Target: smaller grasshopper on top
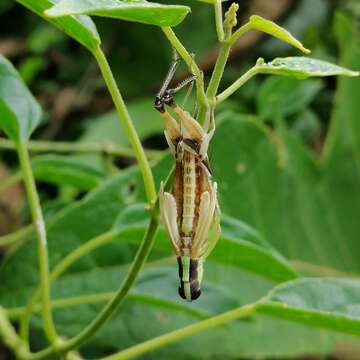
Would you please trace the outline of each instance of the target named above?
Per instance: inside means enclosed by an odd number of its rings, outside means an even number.
[[[165,123],[165,135],[167,142],[176,161],[175,177],[170,194],[164,191],[163,182],[160,188],[160,208],[162,219],[167,231],[178,261],[180,282],[179,295],[184,299],[191,301],[197,299],[201,294],[200,286],[202,279],[204,261],[214,248],[220,236],[220,227],[219,223],[220,215],[217,199],[217,184],[211,180],[211,172],[207,152],[210,141],[214,133],[215,125],[213,113],[209,112],[208,125],[205,129],[187,112],[177,105],[174,100],[175,93],[195,80],[193,75],[171,90],[168,87],[179,63],[177,55],[170,69],[167,76],[155,100],[155,109],[159,111]],[[170,107],[178,117],[176,121],[166,110],[166,106]]]

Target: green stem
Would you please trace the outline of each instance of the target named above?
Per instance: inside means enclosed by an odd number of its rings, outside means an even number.
[[[15,330],[8,319],[6,313],[2,307],[0,307],[0,339],[3,339],[6,345],[10,347],[17,355],[18,359],[22,359],[26,358],[30,355],[27,349],[27,345],[18,337]]]
[[[170,27],[162,27],[162,30],[169,41],[176,50],[180,56],[184,61],[196,78],[197,98],[198,105],[200,106],[200,109],[208,109],[208,101],[205,92],[204,88],[203,73],[197,65],[192,55],[191,56]]]
[[[108,155],[130,157],[130,158],[134,157],[134,151],[130,148],[123,146],[116,145],[112,141],[108,141],[101,143],[88,143],[66,142],[58,142],[35,140],[37,141],[28,141],[27,147],[29,152],[46,152],[69,153],[103,153]],[[0,149],[11,150],[16,150],[16,147],[13,142],[7,139],[0,138]],[[158,158],[160,151],[146,151],[147,156],[153,158]]]
[[[41,295],[43,306],[42,316],[45,332],[50,342],[53,343],[57,340],[57,335],[52,316],[51,308],[50,291],[48,253],[45,225],[39,199],[33,175],[28,152],[25,143],[18,143],[17,148],[21,169],[23,176],[33,222],[38,240],[38,253],[39,261],[40,281]]]
[[[220,0],[215,0],[214,3],[215,18],[216,28],[218,39],[220,43],[223,42],[224,38],[223,18],[222,9],[222,1]]]
[[[156,191],[153,177],[150,166],[147,159],[143,148],[124,101],[115,80],[110,67],[104,54],[100,47],[97,47],[93,53],[98,63],[104,79],[112,98],[128,137],[138,163],[140,170],[142,174],[148,200],[149,203],[153,205],[156,199]]]
[[[147,259],[153,245],[159,224],[159,198],[158,198],[152,210],[150,222],[141,244],[133,261],[126,277],[118,290],[114,296],[95,319],[82,331],[76,336],[71,339],[60,344],[56,348],[50,347],[45,349],[30,356],[29,360],[39,360],[48,358],[57,353],[61,354],[70,351],[79,347],[101,328],[101,327],[120,306],[129,292]],[[174,174],[174,170],[173,168],[165,182],[165,189],[168,189],[169,185]]]
[[[254,314],[256,310],[256,302],[255,304],[251,304],[238,308],[199,322],[160,336],[129,348],[111,356],[106,357],[102,360],[125,360],[140,356],[140,355],[164,346],[181,340],[192,335],[229,322],[233,320],[248,317]]]
[[[227,60],[231,49],[231,45],[225,40],[221,45],[215,66],[206,92],[206,95],[210,104],[210,107],[214,108],[216,105],[215,98],[221,79],[223,75]],[[202,108],[199,112],[198,117],[198,121],[202,124],[205,122],[207,113],[206,109]]]
[[[236,31],[234,32],[228,40],[228,41],[232,47],[239,39],[241,37],[246,33],[252,30],[252,25],[248,22],[242,26]]]
[[[153,211],[150,223],[141,245],[138,251],[126,277],[116,294],[93,321],[82,331],[75,337],[61,344],[55,349],[51,347],[32,355],[29,359],[39,360],[51,357],[56,353],[61,354],[77,348],[86,341],[102,327],[102,326],[119,307],[122,303],[133,285],[153,245],[159,222],[159,212],[157,204]]]
[[[74,306],[87,304],[91,304],[109,301],[115,296],[115,292],[109,292],[107,293],[100,293],[80,296],[61,299],[56,299],[52,301],[52,309],[61,309]],[[6,309],[6,313],[9,319],[16,320],[20,318],[27,310],[26,305],[21,307],[15,307],[8,309]],[[33,309],[34,313],[41,311],[42,307],[40,303],[35,303]]]
[[[127,298],[133,302],[138,302],[144,304],[151,304],[162,308],[177,309],[180,311],[193,315],[201,320],[209,318],[211,314],[205,311],[199,310],[176,303],[172,300],[161,299],[150,295],[138,293],[129,293]],[[116,292],[107,292],[105,293],[99,293],[66,298],[58,299],[52,301],[52,309],[62,309],[82,305],[95,304],[110,301],[114,296]],[[20,318],[26,309],[25,307],[16,307],[14,308],[6,309],[6,313],[8,318],[15,321]],[[41,311],[41,304],[37,303],[34,308],[34,312],[37,313]],[[174,264],[175,260],[172,256],[172,264]]]
[[[230,53],[231,45],[227,42],[223,42],[220,48],[219,54],[212,74],[206,94],[209,100],[211,105],[213,105],[215,101],[215,97],[217,93],[220,82],[223,75],[226,64]]]
[[[113,240],[118,234],[109,231],[100,235],[89,241],[77,248],[68,255],[54,267],[50,275],[50,280],[53,282],[62,274],[73,264],[79,259],[93,250],[106,244]]]
[[[250,69],[231,85],[216,97],[216,104],[220,103],[225,100],[230,96],[242,86],[249,80],[260,72],[256,64],[255,66]]]
[[[50,282],[53,282],[73,264],[80,258],[86,254],[90,252],[96,248],[101,246],[111,241],[117,235],[111,232],[107,232],[87,242],[81,246],[77,248],[58,263],[50,273]],[[39,297],[41,293],[39,287],[34,293],[31,298],[26,307],[21,319],[20,326],[20,332],[21,336],[24,340],[28,338],[28,334],[29,324],[33,312]]]
[[[18,230],[14,232],[0,237],[0,247],[2,246],[6,246],[13,245],[19,242],[20,242],[29,236],[32,232],[34,228],[34,224],[31,224]]]

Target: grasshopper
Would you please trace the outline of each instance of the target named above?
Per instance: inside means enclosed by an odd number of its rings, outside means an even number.
[[[167,88],[176,70],[180,59],[176,58],[170,69],[162,87],[155,99],[155,109],[159,111],[165,123],[165,137],[176,162],[175,175],[171,192],[165,192],[163,183],[161,183],[159,196],[162,221],[168,233],[172,247],[176,255],[179,268],[180,286],[178,290],[180,296],[188,301],[196,300],[201,294],[200,286],[203,274],[203,262],[216,245],[220,235],[220,227],[219,223],[220,213],[217,200],[217,184],[211,180],[211,172],[207,152],[209,144],[215,130],[215,124],[213,112],[209,112],[207,124],[204,128],[188,113],[175,103],[174,96],[176,92],[195,80],[194,75],[185,80],[173,89]],[[170,107],[176,115],[177,120],[166,110],[166,106]]]

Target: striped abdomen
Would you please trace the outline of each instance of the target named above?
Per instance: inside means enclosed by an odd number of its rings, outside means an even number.
[[[190,236],[192,232],[193,228],[194,221],[195,215],[195,208],[196,186],[196,160],[195,155],[185,151],[183,155],[183,195],[182,222],[181,229],[184,236]]]
[[[200,297],[201,293],[200,285],[201,279],[200,279],[202,272],[202,264],[198,260],[192,259],[187,256],[177,257],[179,268],[180,286],[178,290],[181,297],[186,300],[190,301],[195,300]]]

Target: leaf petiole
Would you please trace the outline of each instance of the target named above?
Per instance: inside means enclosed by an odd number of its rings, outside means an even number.
[[[28,153],[25,142],[21,142],[17,144],[17,150],[21,169],[24,181],[30,209],[38,241],[38,249],[41,295],[43,306],[42,314],[45,332],[51,343],[55,343],[57,339],[57,335],[52,316],[50,294],[49,268],[48,251],[45,224],[39,198],[36,187]],[[27,330],[23,332],[23,339],[27,339]]]

